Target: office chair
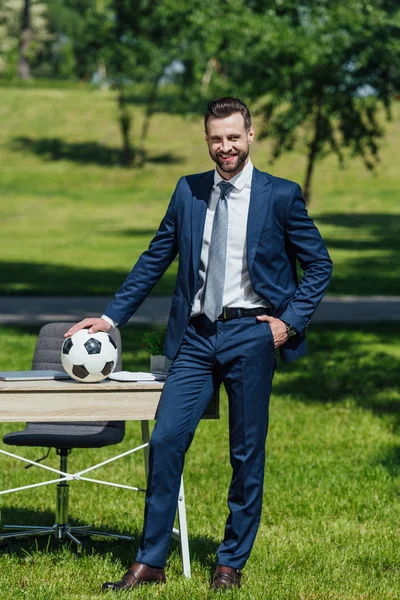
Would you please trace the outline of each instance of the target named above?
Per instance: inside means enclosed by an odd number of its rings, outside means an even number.
[[[19,446],[34,446],[54,448],[60,457],[60,465],[59,470],[64,473],[68,473],[67,457],[73,448],[98,448],[119,443],[123,440],[125,432],[125,421],[93,421],[91,422],[62,422],[26,423],[25,430],[8,433],[3,438],[4,444]],[[82,548],[82,544],[74,535],[92,536],[96,535],[128,540],[132,540],[132,537],[94,530],[87,526],[72,527],[69,523],[68,512],[69,487],[68,482],[64,480],[57,485],[55,524],[50,527],[11,525],[5,525],[4,529],[12,532],[0,535],[0,541],[10,538],[20,538],[30,536],[53,536],[58,540],[70,540],[76,544],[79,552]],[[52,370],[63,371],[61,360],[61,346],[64,339],[64,333],[70,327],[70,323],[51,323],[42,327],[39,333],[32,364],[32,370]],[[118,360],[115,371],[122,370],[120,331],[114,328],[110,333],[118,348]]]

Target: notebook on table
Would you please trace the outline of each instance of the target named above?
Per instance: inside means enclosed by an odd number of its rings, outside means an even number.
[[[33,370],[29,371],[14,371],[0,372],[0,381],[12,381],[35,380],[41,380],[64,379],[70,379],[69,375],[64,372],[52,370]]]

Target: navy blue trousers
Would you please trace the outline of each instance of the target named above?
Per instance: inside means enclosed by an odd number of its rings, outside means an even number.
[[[265,445],[268,427],[268,411],[272,380],[276,362],[272,332],[268,323],[257,321],[254,316],[212,323],[203,315],[191,319],[178,354],[171,366],[158,407],[156,423],[151,438],[149,460],[149,472],[145,506],[144,528],[137,560],[155,567],[164,567],[170,542],[177,505],[179,489],[185,454],[191,443],[197,426],[215,390],[223,382],[229,398],[230,459],[232,470],[232,477],[228,497],[229,513],[226,524],[224,538],[217,551],[217,563],[241,570],[250,555],[261,517],[265,457]]]

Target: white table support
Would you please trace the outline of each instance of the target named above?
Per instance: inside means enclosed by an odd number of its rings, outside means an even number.
[[[125,457],[143,449],[146,480],[148,476],[149,446],[150,434],[148,421],[154,419],[163,384],[154,383],[146,384],[109,381],[93,384],[83,384],[70,380],[47,380],[40,381],[0,382],[0,422],[22,422],[26,421],[37,422],[57,421],[140,420],[143,443],[139,446],[76,473],[66,473],[1,449],[0,453],[15,459],[38,467],[58,475],[57,479],[0,491],[0,495],[71,480],[87,481],[144,493],[145,489],[88,477],[89,473],[105,465]],[[183,478],[181,482],[177,509],[178,515],[179,529],[173,528],[172,536],[180,543],[184,576],[190,579],[191,573]]]
[[[185,578],[191,578],[190,553],[189,554],[188,533],[185,502],[183,476],[181,480],[178,502],[178,514],[179,530],[173,527],[172,537],[180,543],[183,570]],[[148,421],[141,421],[142,437],[143,442],[149,442],[150,438]],[[144,447],[145,469],[146,481],[148,477],[149,445]]]

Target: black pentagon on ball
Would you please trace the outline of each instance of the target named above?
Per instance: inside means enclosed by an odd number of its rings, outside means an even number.
[[[104,376],[108,376],[111,372],[114,366],[114,361],[111,361],[107,362],[101,372]]]
[[[89,374],[89,373],[85,367],[86,366],[80,365],[74,365],[72,369],[72,373],[77,377],[80,379],[85,379]]]
[[[87,341],[86,341],[84,345],[89,355],[100,354],[101,350],[101,342],[95,338],[91,338]]]
[[[109,334],[109,341],[113,346],[116,350],[117,348],[117,346],[115,342]]]
[[[62,348],[62,352],[64,355],[68,355],[73,345],[72,339],[71,338],[67,338],[64,342]]]

